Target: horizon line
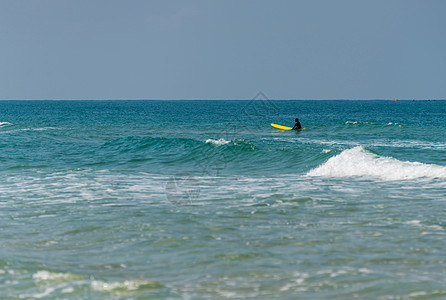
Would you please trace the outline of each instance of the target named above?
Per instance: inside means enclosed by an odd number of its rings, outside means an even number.
[[[429,98],[423,99],[419,98],[407,99],[399,99],[395,98],[391,99],[378,98],[356,99],[339,98],[335,99],[328,99],[324,98],[314,99],[290,99],[292,98],[284,99],[273,98],[257,99],[253,98],[239,99],[181,99],[159,99],[137,98],[126,99],[120,98],[110,98],[82,99],[77,99],[73,98],[69,99],[56,98],[52,99],[0,99],[0,101],[244,101],[259,100],[282,101],[445,101],[446,98],[430,99]]]

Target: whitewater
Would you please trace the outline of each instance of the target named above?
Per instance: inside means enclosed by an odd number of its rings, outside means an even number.
[[[446,178],[446,167],[432,164],[425,164],[417,162],[402,161],[389,157],[383,157],[373,153],[360,146],[358,146],[344,151],[340,154],[331,158],[325,163],[307,173],[310,176],[341,177],[349,178],[354,177],[368,177],[377,178],[383,180],[401,180],[421,178]]]

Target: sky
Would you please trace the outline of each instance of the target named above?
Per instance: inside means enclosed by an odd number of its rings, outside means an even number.
[[[251,99],[261,91],[270,99],[446,99],[446,1],[440,0],[278,0],[274,1],[256,0],[158,0],[0,0],[0,99]]]

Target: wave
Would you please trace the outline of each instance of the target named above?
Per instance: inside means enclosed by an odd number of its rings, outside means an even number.
[[[5,134],[14,133],[24,132],[31,131],[31,132],[36,131],[42,131],[59,129],[60,128],[52,127],[42,127],[40,128],[30,128],[12,129],[7,129],[3,131],[1,131],[1,134]],[[5,127],[10,127],[15,128],[14,125],[14,124],[6,122],[0,122],[0,128]]]
[[[370,145],[372,145],[376,147],[385,147],[406,148],[428,149],[433,150],[446,150],[446,143],[415,140],[397,140],[393,141],[386,141],[386,143],[374,142]]]
[[[361,146],[359,146],[345,150],[338,155],[330,158],[327,162],[312,170],[307,173],[308,176],[337,177],[367,177],[376,178],[387,181],[415,179],[420,178],[446,178],[446,167],[432,164],[426,164],[418,162],[401,161],[394,158],[381,156],[370,151]]]
[[[288,168],[288,172],[293,173],[296,168],[296,164],[302,164],[305,155],[292,150],[275,149],[273,145],[242,139],[229,139],[213,137],[195,138],[143,136],[133,136],[115,139],[100,143],[91,147],[81,149],[82,155],[81,159],[86,162],[85,167],[130,168],[134,170],[149,170],[154,173],[171,174],[180,171],[196,175],[203,174],[217,174],[261,172],[265,169],[274,170]]]
[[[363,126],[395,126],[400,127],[407,126],[406,124],[395,122],[381,123],[373,122],[355,121],[346,121],[345,123],[346,125]]]
[[[208,139],[204,141],[190,138],[176,138],[154,137],[149,137],[129,136],[131,137],[120,138],[105,142],[100,148],[122,152],[132,152],[152,150],[165,151],[168,149],[184,153],[214,148],[215,147],[209,147],[213,145],[220,146],[227,145],[228,148],[245,148],[253,150],[255,147],[252,143],[242,140],[234,140],[228,141],[222,138],[218,139]]]
[[[197,146],[201,144],[201,142],[194,139],[186,138],[176,138],[154,137],[129,136],[129,137],[120,138],[108,141],[104,143],[100,148],[120,152],[132,152],[145,151],[149,149],[156,151],[160,151],[161,153],[167,149],[179,151],[185,148],[192,148]]]
[[[317,145],[342,147],[349,146],[353,147],[363,145],[367,147],[378,147],[409,148],[419,149],[440,150],[446,150],[446,143],[442,142],[427,141],[419,140],[389,140],[383,141],[379,139],[374,139],[367,141],[351,141],[338,139],[306,138],[301,138],[298,140],[276,139],[274,140],[292,143],[319,144]]]

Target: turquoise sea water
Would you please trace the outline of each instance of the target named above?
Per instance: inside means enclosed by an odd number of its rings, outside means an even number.
[[[0,298],[5,299],[213,299],[236,298],[267,299],[446,299],[446,162],[446,101],[271,101],[258,99],[253,101],[0,101]],[[275,130],[270,123],[292,126],[298,116],[305,130],[299,132]]]

